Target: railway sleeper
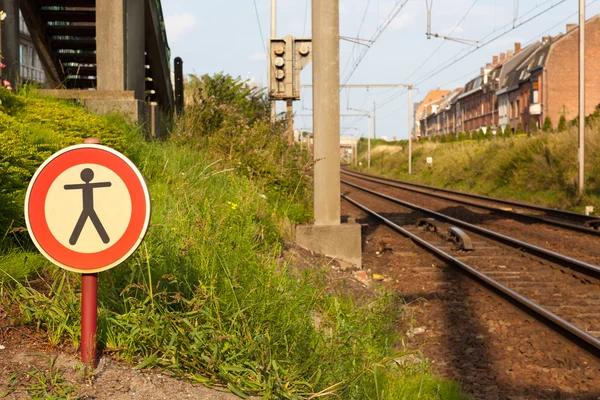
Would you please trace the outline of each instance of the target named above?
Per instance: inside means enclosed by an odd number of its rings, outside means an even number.
[[[588,228],[593,228],[591,229],[599,230],[600,228],[600,219],[593,219],[585,222],[584,221],[584,226]]]
[[[457,227],[448,225],[432,218],[420,218],[417,223],[417,225],[422,231],[435,233],[444,240],[454,243],[454,250],[472,251],[475,250],[472,240],[465,232]]]

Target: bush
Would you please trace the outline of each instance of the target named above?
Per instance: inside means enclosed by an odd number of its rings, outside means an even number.
[[[538,129],[537,124],[535,120],[531,120],[529,126],[529,132],[527,132],[531,135],[537,134],[538,133]]]
[[[510,124],[506,124],[503,132],[504,136],[509,137],[512,135],[512,129]]]
[[[547,132],[546,133],[554,131],[553,130],[553,126],[550,118],[548,117],[546,117],[544,121],[543,128],[542,127],[543,132]]]
[[[295,146],[288,146],[285,134],[285,124],[281,120],[273,124],[270,118],[267,98],[260,90],[250,87],[239,78],[234,78],[228,75],[218,74],[213,76],[205,75],[198,77],[192,75],[187,90],[191,99],[184,114],[177,122],[172,135],[172,140],[179,145],[210,152],[214,158],[222,160],[226,165],[249,178],[259,181],[271,192],[287,194],[295,193],[301,198],[306,198],[305,192],[308,188],[308,178],[298,181],[298,171],[303,171],[304,177],[308,177],[310,163],[305,153],[301,153]]]
[[[515,135],[522,134],[524,134],[525,133],[523,124],[521,123],[523,122],[519,122],[515,131]]]
[[[494,135],[493,134],[491,125],[488,125],[486,129],[486,135],[489,139],[490,138]]]
[[[558,129],[557,127],[558,132],[564,132],[567,128],[567,123],[566,119],[564,115],[561,115],[560,120],[559,118]]]

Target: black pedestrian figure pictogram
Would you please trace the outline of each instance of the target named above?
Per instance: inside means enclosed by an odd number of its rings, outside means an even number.
[[[113,183],[107,182],[89,183],[94,179],[94,174],[93,170],[89,168],[85,168],[81,172],[80,176],[84,184],[63,185],[65,190],[82,190],[83,202],[83,209],[70,238],[68,242],[72,245],[76,244],[87,219],[90,218],[100,237],[105,244],[110,242],[110,240],[94,209],[93,190],[96,188],[110,187]]]

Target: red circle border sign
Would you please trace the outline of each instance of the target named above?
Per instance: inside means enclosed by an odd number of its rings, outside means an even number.
[[[39,167],[29,184],[25,201],[25,217],[28,231],[34,243],[40,252],[53,263],[69,271],[81,273],[95,273],[105,271],[116,266],[124,261],[139,247],[149,225],[151,210],[150,196],[142,175],[133,163],[122,154],[105,146],[90,144],[70,146],[54,154]],[[132,213],[124,234],[112,245],[104,250],[92,253],[81,253],[68,248],[58,241],[50,230],[45,213],[46,198],[52,184],[58,176],[68,169],[81,164],[96,164],[110,169],[122,179],[129,191]]]

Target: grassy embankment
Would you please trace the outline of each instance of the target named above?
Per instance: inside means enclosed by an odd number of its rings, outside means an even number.
[[[586,205],[592,205],[600,212],[600,124],[600,119],[591,117],[586,127],[586,193],[580,197],[577,190],[577,169],[578,127],[571,126],[560,132],[510,136],[498,135],[487,139],[447,142],[424,140],[413,142],[413,174],[408,176],[408,149],[406,141],[388,143],[378,140],[372,142],[372,165],[370,173],[441,187],[445,187],[492,196],[522,200],[546,206],[583,212]],[[366,140],[359,142],[359,161],[363,163],[357,169],[366,172]],[[432,165],[426,164],[427,157],[433,157]]]
[[[306,160],[282,142],[281,127],[272,128],[264,101],[225,76],[194,81],[192,86],[198,102],[174,125],[171,139],[164,142],[148,142],[118,117],[96,117],[73,105],[24,93],[18,96],[0,90],[0,230],[0,307],[16,321],[39,327],[52,343],[76,347],[80,339],[80,277],[53,266],[36,252],[23,228],[23,198],[29,179],[42,161],[55,151],[90,136],[100,137],[103,143],[125,153],[138,165],[149,185],[153,206],[151,227],[140,249],[124,264],[100,275],[98,342],[108,353],[143,368],[157,367],[178,376],[238,394],[277,399],[319,397],[386,399],[461,399],[459,385],[431,376],[426,362],[402,366],[392,359],[401,355],[391,349],[398,339],[393,329],[401,313],[401,305],[386,296],[367,305],[354,304],[351,299],[327,294],[316,265],[314,273],[295,278],[279,259],[291,223],[309,221],[310,189]],[[321,319],[318,328],[314,324],[315,315]]]

